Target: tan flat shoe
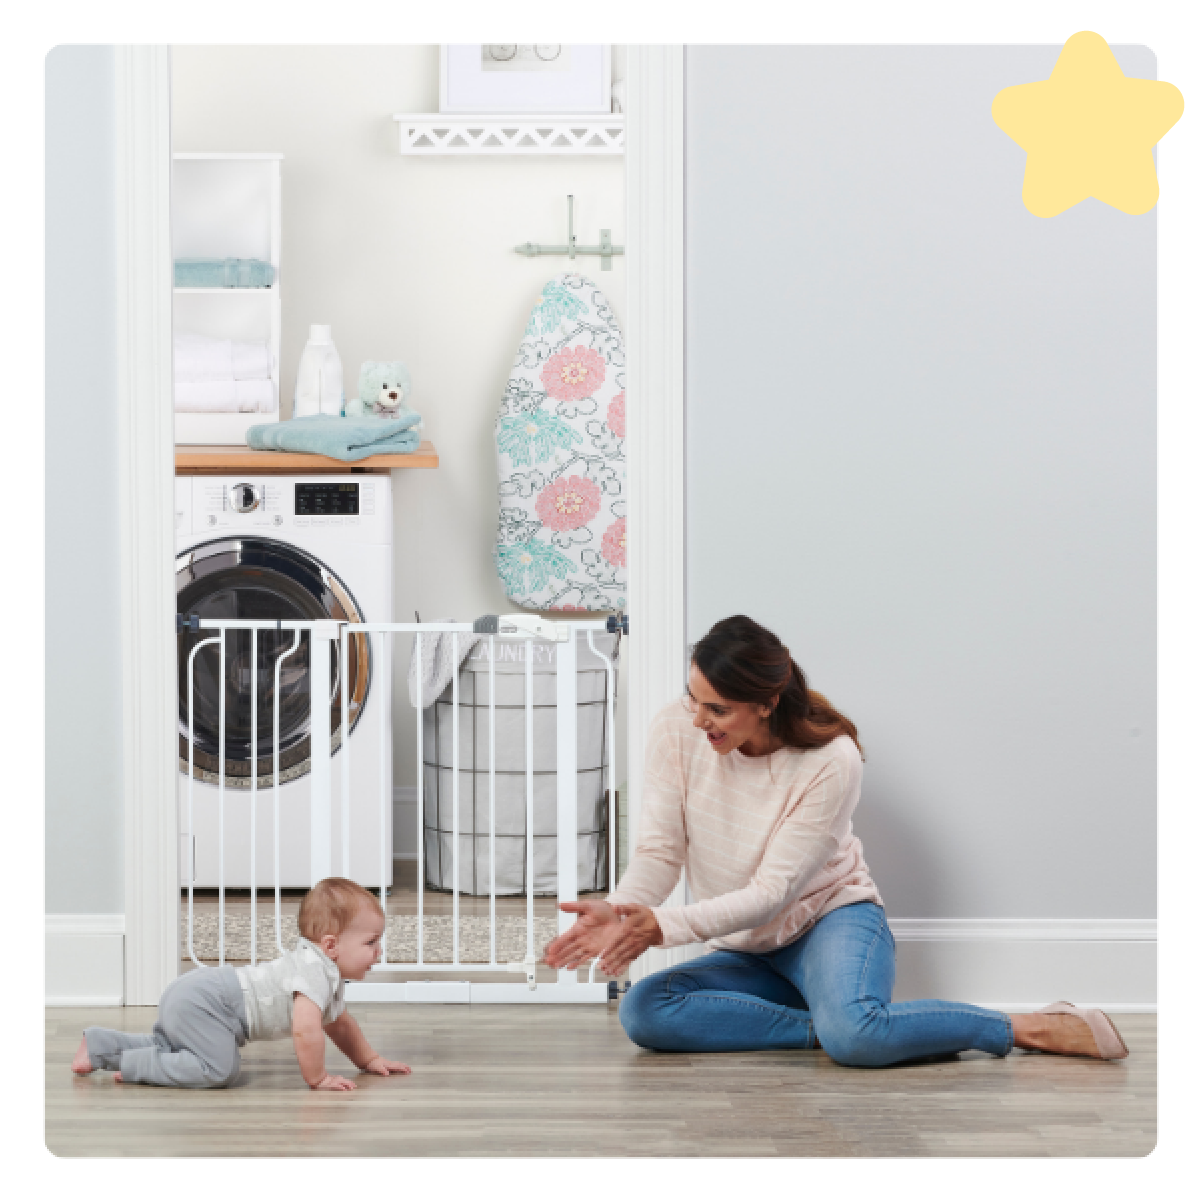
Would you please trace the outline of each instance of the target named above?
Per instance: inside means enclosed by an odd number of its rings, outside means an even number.
[[[1124,1059],[1130,1052],[1110,1018],[1102,1011],[1094,1009],[1080,1009],[1068,1002],[1057,1002],[1035,1012],[1046,1014],[1069,1014],[1083,1019],[1089,1027],[1097,1048],[1097,1057],[1108,1060]]]

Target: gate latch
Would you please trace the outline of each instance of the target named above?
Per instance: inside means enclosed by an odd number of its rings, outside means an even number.
[[[507,966],[512,970],[518,972],[524,972],[530,991],[535,990],[537,986],[536,981],[536,962],[530,958],[523,961],[516,961],[510,962]]]
[[[177,635],[182,634],[186,631],[195,633],[200,631],[200,617],[196,614],[190,614],[185,617],[183,614],[176,613],[176,631]]]
[[[629,620],[628,615],[624,613],[620,615],[615,614],[608,617],[606,623],[606,630],[610,633],[616,633],[620,630],[623,635],[629,635]]]

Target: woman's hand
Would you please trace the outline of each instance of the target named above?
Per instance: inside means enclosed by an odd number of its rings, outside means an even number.
[[[606,902],[587,901],[576,903],[562,903],[559,910],[580,914],[574,925],[547,945],[544,955],[545,962],[549,967],[569,970],[598,957],[611,939],[621,931],[621,922],[614,909]]]
[[[618,905],[611,908],[622,920],[619,932],[604,950],[600,965],[603,972],[612,977],[618,977],[629,964],[651,946],[663,943],[663,933],[652,910],[648,906],[636,905]]]

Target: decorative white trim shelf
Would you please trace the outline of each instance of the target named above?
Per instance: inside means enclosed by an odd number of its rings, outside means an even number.
[[[399,150],[402,155],[620,155],[624,153],[625,119],[623,114],[522,115],[394,114],[394,120],[399,124]]]

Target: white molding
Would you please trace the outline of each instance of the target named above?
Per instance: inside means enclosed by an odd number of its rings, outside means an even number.
[[[165,46],[118,46],[115,52],[116,67],[119,425],[122,621],[124,840],[126,939],[124,996],[129,1005],[156,1005],[163,987],[178,974],[178,844],[176,804],[176,725],[173,551],[173,428],[171,395],[170,58]]]
[[[684,577],[684,54],[682,46],[629,46],[627,88],[627,145],[628,413],[632,428],[628,439],[629,517],[629,610],[631,622],[627,694],[629,810],[631,832],[637,832],[647,728],[654,713],[682,690],[686,671]],[[691,956],[692,950],[683,948],[666,951],[651,950],[630,968],[634,979]]]
[[[1110,1014],[1155,1014],[1159,1011],[1155,1002],[1114,1002],[1076,999],[1071,1003],[1082,1009],[1099,1009]],[[1029,1013],[1043,1007],[1043,1002],[980,1001],[972,1003],[978,1004],[982,1007],[1009,1013]]]
[[[121,994],[102,994],[93,996],[57,995],[46,995],[44,1002],[45,1008],[114,1008],[123,1006],[123,998]]]
[[[525,983],[504,982],[500,983],[456,981],[411,981],[394,983],[348,982],[344,996],[348,1003],[415,1004],[508,1004],[529,1005],[552,1004],[581,1004],[606,1005],[609,1000],[607,983],[540,983],[533,990]]]
[[[125,962],[125,915],[110,914],[49,914],[45,916],[45,1005],[52,1007],[97,1007],[120,1006],[123,1001]]]
[[[917,919],[889,918],[888,923],[896,941],[977,941],[1155,942],[1157,938],[1157,919]]]
[[[552,155],[619,156],[624,153],[625,119],[622,114],[583,114],[565,115],[537,114],[499,115],[443,114],[395,114],[393,118],[399,129],[399,151],[401,155],[448,156],[475,155]]]
[[[60,936],[125,935],[125,914],[47,914],[45,918],[45,931],[48,936]]]

